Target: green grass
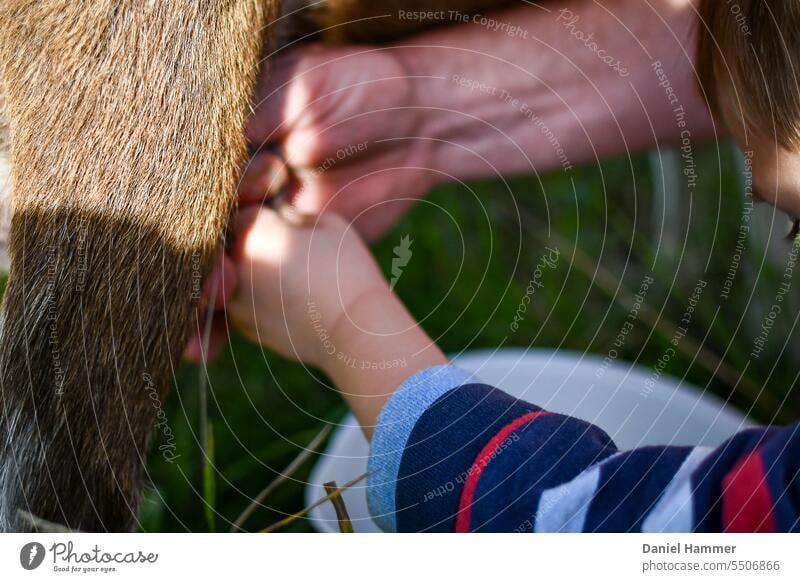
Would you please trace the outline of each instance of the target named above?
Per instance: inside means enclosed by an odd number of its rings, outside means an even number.
[[[655,279],[645,301],[645,310],[619,352],[621,357],[652,368],[667,347],[699,278],[708,281],[679,353],[665,370],[729,399],[760,422],[797,418],[798,352],[798,292],[793,286],[759,359],[749,357],[755,337],[775,298],[784,268],[763,261],[763,251],[749,243],[729,299],[719,298],[737,239],[742,209],[732,151],[727,146],[696,151],[699,181],[694,191],[676,195],[687,221],[676,261],[670,258],[651,223],[653,187],[646,155],[610,160],[599,166],[508,180],[508,184],[487,182],[440,188],[416,208],[373,250],[385,273],[389,273],[393,248],[406,233],[413,237],[413,255],[395,290],[446,352],[502,346],[553,347],[605,355],[627,318],[631,299],[648,273]],[[235,336],[230,349],[209,367],[209,420],[213,430],[213,468],[205,471],[200,436],[198,368],[182,366],[166,412],[176,439],[177,462],[168,464],[155,452],[149,466],[152,483],[141,516],[144,531],[207,531],[211,523],[224,532],[248,504],[313,439],[324,423],[338,421],[347,409],[321,375],[267,353]],[[298,473],[274,491],[245,524],[249,530],[260,530],[304,508],[303,486],[315,454]],[[562,253],[556,269],[545,270],[533,302],[515,333],[509,328],[545,246],[556,247]],[[739,382],[713,374],[720,357]],[[301,519],[286,528],[290,531],[307,531],[309,523]]]

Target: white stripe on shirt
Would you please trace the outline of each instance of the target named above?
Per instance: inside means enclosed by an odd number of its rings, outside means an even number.
[[[703,461],[715,450],[708,447],[696,447],[690,452],[665,489],[660,498],[642,524],[642,532],[688,532],[694,530],[694,517],[691,476]]]
[[[540,497],[534,525],[536,533],[551,532],[575,533],[584,531],[586,518],[592,500],[596,493],[599,482],[601,467],[610,460],[624,453],[619,452],[612,455],[581,473],[572,480],[560,486],[544,491]]]

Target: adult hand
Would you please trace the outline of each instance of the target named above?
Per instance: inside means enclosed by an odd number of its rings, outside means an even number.
[[[254,111],[247,128],[248,139],[260,149],[246,169],[239,189],[243,204],[259,202],[289,187],[295,208],[304,213],[335,212],[351,220],[366,239],[378,238],[420,196],[432,186],[435,176],[425,168],[432,142],[420,138],[422,108],[418,108],[409,74],[396,49],[365,47],[328,49],[317,45],[302,45],[274,58],[258,82]]]

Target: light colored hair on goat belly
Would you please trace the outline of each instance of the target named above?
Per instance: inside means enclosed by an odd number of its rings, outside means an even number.
[[[6,123],[5,100],[2,79],[0,74],[0,276],[6,276],[8,269],[8,253],[7,248],[11,209],[11,192],[10,167],[8,157],[8,128]]]
[[[10,128],[13,208],[9,239],[10,277],[3,301],[4,318],[0,346],[0,530],[26,529],[20,511],[83,531],[127,531],[134,527],[155,413],[150,393],[165,397],[191,324],[197,278],[206,275],[235,203],[236,180],[246,155],[244,124],[261,53],[263,30],[275,13],[273,0],[180,0],[146,3],[133,0],[97,0],[87,3],[70,0],[7,0],[0,5],[0,59]]]

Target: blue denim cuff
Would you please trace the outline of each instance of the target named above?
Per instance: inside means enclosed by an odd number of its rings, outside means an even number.
[[[472,374],[454,366],[444,365],[430,368],[419,372],[408,379],[397,389],[381,411],[373,437],[368,464],[369,471],[367,492],[368,506],[373,520],[386,532],[396,532],[396,491],[398,474],[404,451],[414,426],[425,411],[442,396],[448,392],[472,381]]]

